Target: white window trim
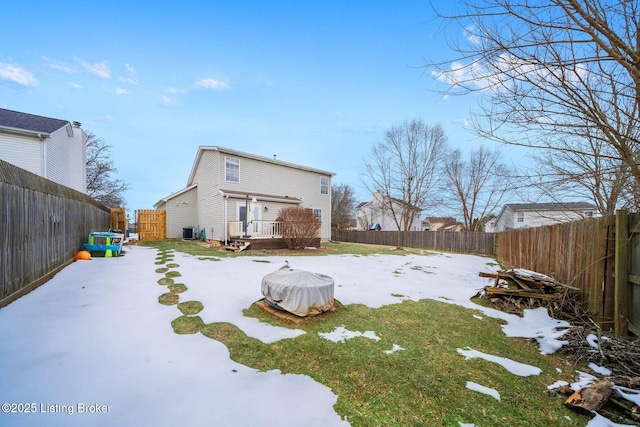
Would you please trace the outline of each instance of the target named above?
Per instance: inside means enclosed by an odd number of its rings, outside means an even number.
[[[321,176],[320,179],[320,194],[324,195],[328,195],[329,193],[329,177],[323,176]],[[326,192],[323,192],[323,181],[326,180]]]
[[[524,223],[525,221],[525,213],[523,212],[517,212],[516,215],[516,222],[520,223]]]
[[[224,169],[225,177],[225,182],[238,183],[240,183],[240,159],[235,157],[225,156],[225,171]],[[238,169],[237,171],[238,177],[237,181],[230,180],[229,181],[227,171],[228,173],[227,163],[229,160],[238,162],[237,163]]]

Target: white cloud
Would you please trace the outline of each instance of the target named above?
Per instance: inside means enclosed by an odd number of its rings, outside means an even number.
[[[77,67],[71,64],[66,63],[61,61],[54,60],[45,56],[41,57],[45,62],[47,67],[69,74],[78,72]]]
[[[169,87],[164,89],[164,92],[172,94],[184,94],[188,92],[188,90],[186,89],[182,89],[171,87]]]
[[[80,58],[73,58],[81,67],[82,71],[92,74],[105,79],[111,78],[111,72],[110,67],[108,61],[103,61],[99,63],[94,63],[92,64]]]
[[[230,89],[230,85],[225,82],[213,79],[205,79],[197,81],[192,86],[197,89],[201,88],[215,90],[226,90]]]
[[[125,89],[121,88],[117,87],[119,88],[116,88],[115,93],[119,95],[127,95],[130,93]]]
[[[17,84],[23,86],[30,87],[34,87],[38,85],[38,81],[33,75],[32,73],[18,66],[4,63],[0,63],[0,79],[9,81]]]
[[[162,105],[167,106],[171,106],[178,105],[179,103],[179,101],[170,97],[166,96],[162,96],[161,103],[162,101]]]
[[[118,80],[128,83],[136,85],[138,83],[138,79],[137,72],[130,64],[125,64],[125,68],[127,69],[128,73],[128,77],[119,77]]]
[[[83,86],[79,84],[69,81],[68,84],[72,89],[81,90],[83,89]]]
[[[81,58],[75,57],[74,59],[77,64],[72,64],[56,60],[43,56],[42,58],[46,63],[45,65],[50,68],[66,73],[78,73],[83,72],[107,79],[111,78],[111,72],[109,64],[107,60],[97,63],[90,63]]]

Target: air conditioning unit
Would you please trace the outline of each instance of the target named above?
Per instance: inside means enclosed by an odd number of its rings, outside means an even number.
[[[189,227],[184,227],[183,230],[183,240],[193,240],[197,238],[197,233],[196,228],[195,226],[191,226]]]

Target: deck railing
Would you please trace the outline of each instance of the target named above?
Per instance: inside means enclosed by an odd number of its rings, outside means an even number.
[[[228,221],[228,233],[230,237],[240,237],[263,238],[278,238],[282,237],[282,221],[255,220],[249,223],[249,228],[248,233],[245,232],[244,223],[241,221]]]

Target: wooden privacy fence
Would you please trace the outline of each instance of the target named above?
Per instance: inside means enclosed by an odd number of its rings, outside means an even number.
[[[558,281],[579,288],[580,299],[585,303],[591,316],[605,329],[613,328],[618,335],[626,335],[628,330],[639,336],[640,329],[640,215],[620,211],[614,215],[541,227],[511,230],[500,233],[497,257],[504,266],[530,269],[553,277]]]
[[[141,209],[136,211],[137,215],[138,239],[141,241],[158,241],[166,239],[166,210]]]
[[[332,240],[347,242],[384,245],[425,249],[461,253],[488,255],[494,256],[495,252],[496,235],[492,233],[485,233],[438,231],[356,231],[332,229]]]
[[[124,234],[128,227],[126,213],[124,208],[110,208],[110,229],[117,230],[121,230]]]
[[[91,231],[107,229],[109,225],[110,215],[109,210],[86,195],[38,176],[8,163],[0,160],[0,308],[42,284],[73,260]]]

